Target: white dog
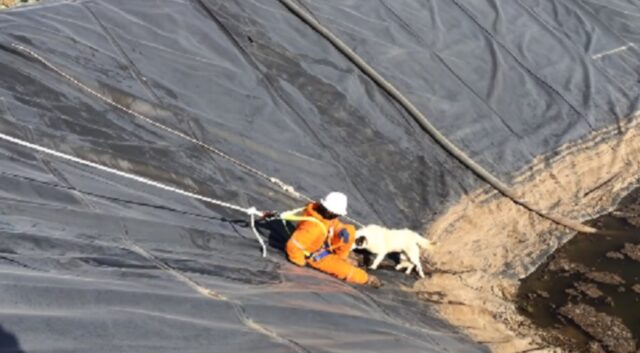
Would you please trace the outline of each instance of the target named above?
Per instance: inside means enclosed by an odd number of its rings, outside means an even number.
[[[400,263],[394,268],[398,270],[406,268],[405,274],[410,274],[415,267],[421,278],[425,278],[420,260],[421,249],[426,250],[430,249],[432,245],[429,240],[408,229],[389,229],[376,225],[369,225],[356,231],[356,239],[354,245],[354,249],[364,249],[377,255],[375,259],[369,268],[376,269],[384,258],[389,253],[396,252],[400,252]]]

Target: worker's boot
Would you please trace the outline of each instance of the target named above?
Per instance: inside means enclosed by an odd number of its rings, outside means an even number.
[[[366,285],[370,286],[374,288],[379,288],[383,286],[383,284],[376,276],[369,274],[368,276],[368,280],[366,284]]]

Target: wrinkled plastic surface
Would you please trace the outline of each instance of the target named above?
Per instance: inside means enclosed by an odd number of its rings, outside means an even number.
[[[483,184],[433,142],[401,108],[318,35],[274,0],[132,1],[86,1],[56,2],[0,13],[0,131],[28,141],[239,205],[282,210],[302,206],[284,192],[183,139],[170,135],[96,99],[10,44],[15,43],[28,47],[81,82],[137,112],[201,140],[316,198],[334,189],[350,195],[350,214],[362,222],[420,229],[461,196]],[[243,215],[32,152],[1,141],[0,148],[0,323],[24,351],[61,352],[391,352],[473,352],[486,350],[437,318],[415,295],[401,291],[412,279],[383,271],[387,285],[379,291],[350,286],[316,272],[289,264],[278,249],[287,233],[275,224],[262,224],[259,229],[270,241],[270,256],[264,260]],[[537,157],[639,110],[639,5],[633,1],[331,1],[304,2],[308,8],[403,92],[458,146],[504,181]],[[216,300],[203,296],[131,249],[134,242],[168,265],[229,300]]]

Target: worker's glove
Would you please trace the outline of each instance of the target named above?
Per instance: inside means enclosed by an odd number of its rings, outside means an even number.
[[[368,276],[368,280],[366,284],[366,285],[370,286],[374,288],[379,288],[383,286],[383,285],[382,281],[377,278],[376,276],[369,274]]]
[[[343,243],[347,244],[349,243],[350,235],[347,229],[346,228],[342,228],[338,234]]]

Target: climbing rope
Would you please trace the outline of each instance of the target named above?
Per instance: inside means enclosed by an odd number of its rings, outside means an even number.
[[[610,234],[611,232],[597,229],[583,224],[577,221],[560,216],[549,214],[535,207],[519,197],[517,193],[477,163],[450,141],[397,89],[366,62],[341,40],[320,23],[309,13],[298,5],[292,0],[279,0],[283,5],[327,40],[365,74],[396,100],[421,126],[424,130],[448,152],[487,183],[517,204],[534,213],[555,223],[579,232],[594,234]]]
[[[313,200],[307,196],[296,191],[294,187],[285,183],[279,179],[268,175],[226,154],[218,149],[188,135],[157,122],[116,102],[84,84],[54,65],[34,51],[16,43],[12,43],[11,46],[24,52],[37,60],[58,74],[82,89],[106,103],[148,123],[156,127],[179,137],[187,140],[211,152],[245,170],[276,185],[286,192],[299,199],[303,199],[307,201]]]
[[[183,195],[189,197],[211,204],[244,213],[250,217],[250,224],[253,232],[262,247],[262,256],[267,257],[267,251],[265,243],[255,227],[255,216],[261,217],[266,213],[258,211],[255,207],[245,208],[219,200],[214,199],[198,194],[190,192],[174,187],[140,176],[115,169],[79,158],[35,144],[1,133],[0,134],[0,139],[37,151],[86,166],[116,175],[171,192]]]
[[[201,141],[153,120],[116,102],[79,81],[32,50],[16,43],[11,43],[11,46],[29,55],[75,85],[102,101],[150,124],[156,127],[179,137],[187,140],[213,153],[250,173],[270,182],[296,198],[308,202],[313,202],[314,200],[308,196],[298,191],[292,186],[277,178],[273,177],[230,156],[216,148]],[[362,228],[362,223],[348,216],[343,217]]]

